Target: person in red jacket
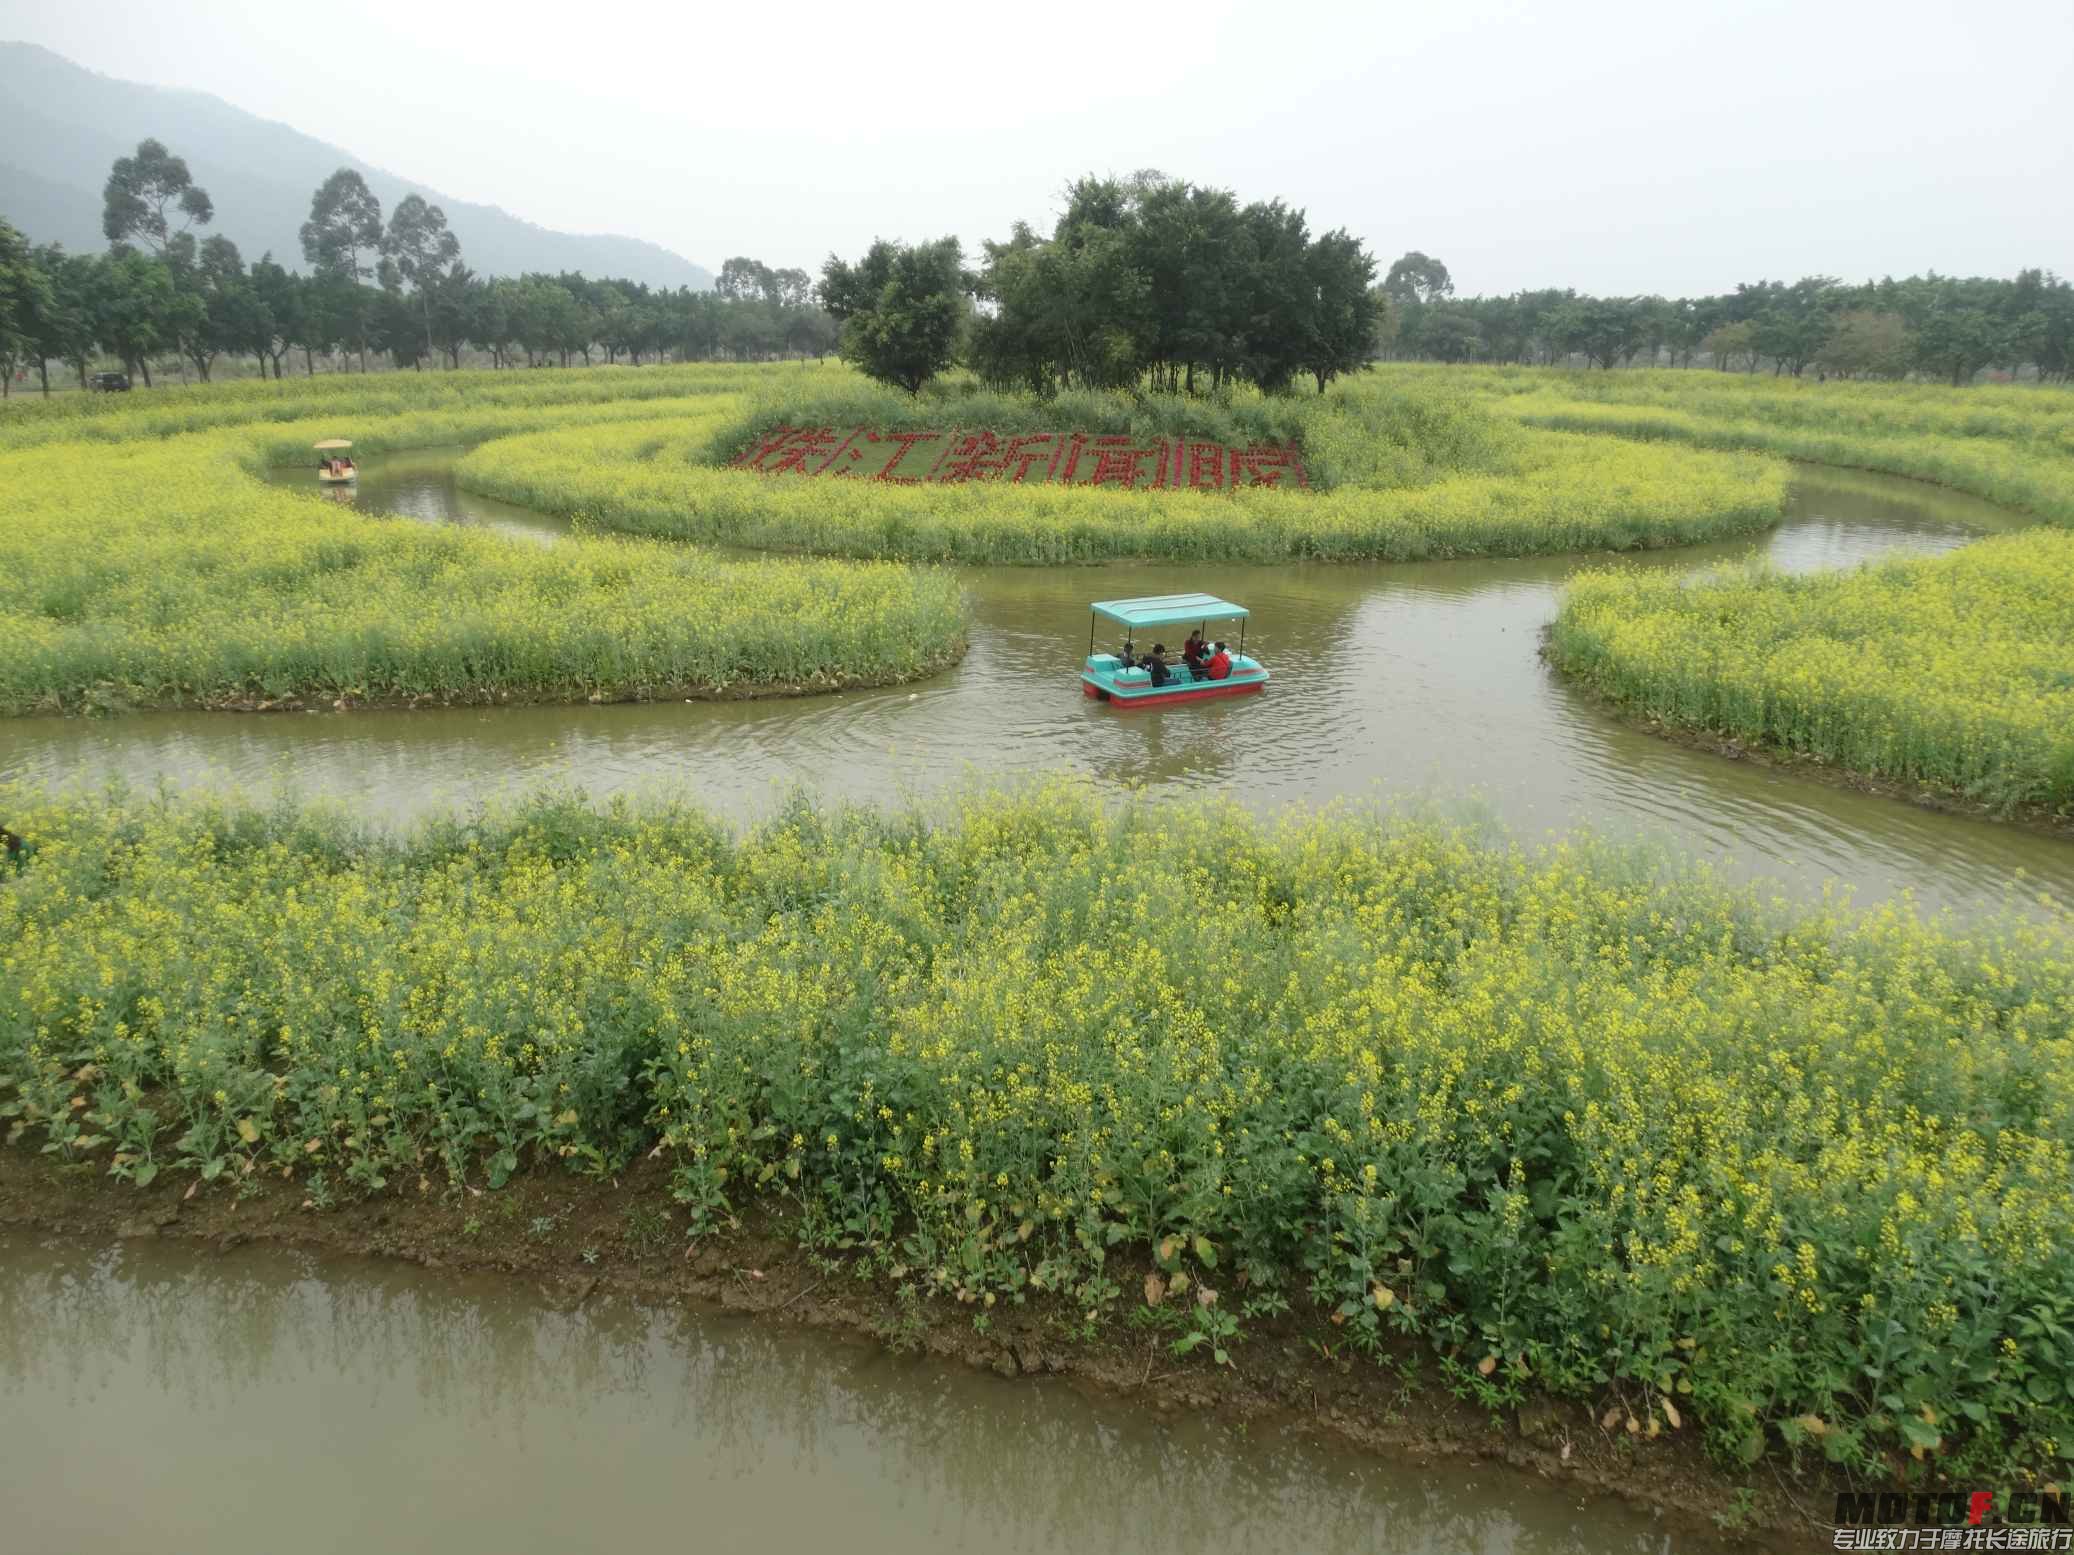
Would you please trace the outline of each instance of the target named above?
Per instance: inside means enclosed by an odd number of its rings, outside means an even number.
[[[1219,641],[1215,643],[1215,651],[1206,663],[1204,671],[1207,678],[1214,681],[1228,678],[1231,668],[1231,659],[1224,642]]]

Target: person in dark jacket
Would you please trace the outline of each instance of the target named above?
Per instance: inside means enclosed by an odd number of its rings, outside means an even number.
[[[1155,643],[1150,655],[1144,662],[1144,666],[1149,672],[1150,682],[1153,687],[1163,687],[1173,678],[1165,657],[1165,649],[1163,644]]]

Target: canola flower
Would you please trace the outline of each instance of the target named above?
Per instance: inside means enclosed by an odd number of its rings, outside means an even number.
[[[709,416],[735,375],[712,375],[714,393],[683,395],[689,374],[654,377],[681,397],[628,400],[600,393],[606,385],[576,380],[570,403],[498,379],[426,393],[409,381],[329,380],[334,408],[319,419],[276,421],[276,411],[304,415],[324,396],[301,385],[277,401],[271,386],[90,415],[0,420],[0,713],[248,703],[287,699],[617,698],[821,689],[915,678],[951,663],[964,648],[965,608],[955,579],[902,566],[724,558],[685,547],[581,535],[545,551],[495,535],[373,518],[253,479],[264,465],[305,461],[311,440],[348,425],[360,451],[474,439],[522,426],[675,407],[686,425]],[[185,420],[219,420],[235,410],[247,423],[182,432]],[[51,428],[94,430],[91,441],[40,437]]]
[[[1350,810],[1261,821],[1225,804],[1103,806],[1087,787],[1060,782],[893,816],[794,804],[740,838],[690,810],[553,798],[383,837],[312,810],[0,791],[3,811],[38,843],[31,866],[0,887],[0,1127],[120,1178],[291,1176],[314,1197],[440,1191],[553,1164],[603,1174],[657,1150],[701,1226],[771,1198],[942,1298],[1049,1299],[1115,1321],[1155,1259],[1219,1285],[1234,1314],[1291,1307],[1361,1350],[1416,1341],[1474,1385],[1603,1400],[1695,1429],[1729,1461],[1806,1440],[1859,1470],[1916,1451],[1955,1471],[2052,1473],[2073,1432],[2074,940],[2064,919],[1959,927],[1899,909],[1794,911],[1599,841],[1525,846],[1437,822]]]
[[[1683,727],[1709,730],[1873,775],[1938,787],[1994,803],[2074,810],[2074,535],[2041,530],[1977,542],[1943,557],[1891,561],[1856,571],[1795,577],[1764,570],[1690,581],[1603,570],[1573,578],[1550,636],[1551,659],[1629,712]]]
[[[1238,397],[1232,405],[1082,393],[1051,402],[973,392],[925,400],[838,384],[822,373],[754,398],[739,419],[720,424],[659,418],[497,438],[462,459],[456,478],[474,492],[629,533],[760,549],[879,559],[1041,565],[1139,556],[1179,560],[1420,559],[1651,547],[1723,538],[1774,522],[1784,507],[1788,474],[1777,461],[1518,429],[1461,396],[1425,386],[1412,393],[1359,379],[1311,402]],[[1242,488],[1219,495],[977,481],[953,485],[753,476],[724,464],[779,423],[902,428],[959,425],[1003,433],[1044,429],[1198,436],[1237,444],[1299,440],[1316,490]]]
[[[1692,370],[1569,372],[1519,367],[1440,368],[1403,365],[1380,368],[1376,381],[1410,390],[1438,381],[1530,426],[1631,439],[1763,452],[1794,459],[1899,475],[1945,485],[2060,524],[2074,523],[2074,390],[2058,386],[2018,385],[1964,387],[1917,383],[1843,382]]]

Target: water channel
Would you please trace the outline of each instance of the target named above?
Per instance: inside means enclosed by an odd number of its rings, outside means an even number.
[[[1292,1430],[1158,1416],[1053,1383],[1001,1380],[745,1319],[603,1297],[572,1312],[517,1282],[258,1248],[219,1255],[156,1240],[97,1247],[0,1231],[0,1497],[9,1548],[291,1547],[301,1551],[729,1547],[943,1550],[1684,1552],[1713,1550],[1615,1502],[1462,1465],[1388,1462],[1331,1449]],[[922,795],[963,775],[1072,770],[1142,787],[1156,804],[1227,793],[1257,807],[1373,796],[1473,805],[1527,836],[1585,826],[1658,836],[1741,877],[1776,877],[1797,895],[1835,879],[1869,902],[1901,891],[1967,911],[2015,889],[2074,905],[2074,845],[1687,750],[1627,728],[1549,672],[1535,650],[1574,558],[1401,566],[972,569],[973,649],[957,668],[913,687],[795,701],[251,716],[201,714],[9,721],[0,738],[0,775],[64,784],[106,778],[334,796],[389,822],[551,782],[595,791],[683,790],[730,816],[753,817],[793,785],[879,802]],[[1091,599],[1185,588],[1234,596],[1255,610],[1247,642],[1276,675],[1264,698],[1128,715],[1081,699],[1074,682]],[[1956,546],[2016,521],[1978,501],[1890,478],[1806,470],[1782,526],[1747,542],[1657,554],[1636,564],[1689,570],[1761,556],[1794,570]],[[468,522],[550,544],[566,525],[458,490],[450,450],[370,459],[357,492],[331,496],[369,521]]]
[[[1421,1466],[1333,1449],[1287,1429],[1157,1414],[1040,1379],[1006,1380],[749,1319],[599,1296],[571,1312],[522,1282],[248,1246],[226,1254],[155,1240],[96,1246],[0,1231],[0,1542],[11,1550],[387,1552],[749,1550],[928,1555],[932,1552],[1469,1552],[1473,1555],[1703,1555],[1725,1546],[1680,1535],[1625,1505],[1450,1461]]]
[[[973,647],[959,667],[921,683],[875,692],[754,702],[240,715],[198,713],[10,721],[0,740],[0,775],[58,783],[120,774],[136,784],[202,785],[342,798],[360,813],[391,821],[555,782],[599,794],[667,788],[737,818],[765,812],[795,784],[834,796],[895,803],[965,777],[1068,769],[1141,786],[1160,804],[1221,792],[1260,808],[1370,795],[1467,806],[1528,837],[1580,827],[1659,837],[1739,878],[1774,878],[1804,896],[1835,880],[1868,904],[1908,890],[1927,906],[1974,910],[2016,896],[2074,906],[2074,843],[1814,782],[1776,768],[1686,749],[1626,726],[1550,671],[1536,651],[1562,582],[1584,558],[1444,563],[1260,567],[1130,564],[1075,569],[972,568]],[[1186,589],[1214,591],[1253,608],[1246,645],[1270,666],[1275,681],[1263,697],[1126,714],[1080,697],[1074,675],[1087,645],[1089,600]],[[1735,543],[1650,554],[1634,564],[1689,570],[1761,556],[1795,571],[1949,548],[2019,522],[1982,501],[1901,479],[1810,468],[1800,472],[1787,519],[1770,533]],[[350,507],[359,514],[481,524],[551,542],[562,523],[458,490],[448,450],[369,459]],[[277,472],[283,484],[314,485],[308,470]]]

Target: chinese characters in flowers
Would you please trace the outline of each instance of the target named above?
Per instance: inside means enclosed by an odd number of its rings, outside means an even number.
[[[875,431],[860,426],[843,433],[834,428],[781,426],[773,429],[733,461],[733,467],[768,474],[859,478],[906,485],[994,480],[1017,484],[1050,482],[1135,490],[1172,489],[1219,491],[1243,486],[1304,487],[1309,482],[1294,447],[1261,446],[1241,448],[1206,441],[1058,432],[1005,435],[982,431]]]

